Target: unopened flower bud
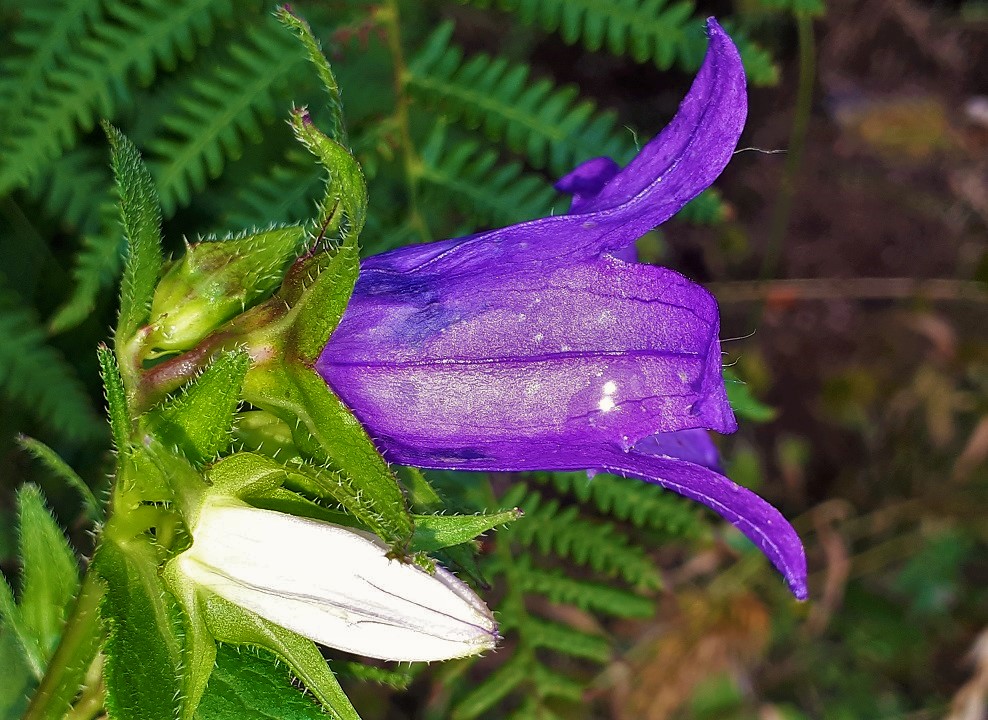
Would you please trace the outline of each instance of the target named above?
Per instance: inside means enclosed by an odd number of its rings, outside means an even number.
[[[201,242],[190,246],[182,258],[174,263],[159,283],[152,302],[150,347],[166,352],[188,350],[220,326],[266,296],[280,285],[286,268],[297,256],[305,236],[304,230],[296,225],[229,239]]]
[[[467,585],[439,566],[433,575],[410,563],[388,557],[388,548],[374,535],[320,521],[254,508],[226,497],[205,502],[192,529],[194,544],[177,559],[177,571],[199,586],[274,623],[324,645],[368,657],[399,661],[438,661],[476,654],[493,648],[498,638],[495,622],[488,607]]]

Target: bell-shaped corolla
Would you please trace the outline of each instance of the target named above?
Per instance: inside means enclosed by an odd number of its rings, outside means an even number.
[[[709,46],[704,63],[672,122],[623,168],[605,157],[585,162],[556,185],[574,198],[569,212],[461,238],[399,249],[364,260],[349,306],[317,362],[316,369],[362,423],[388,461],[421,467],[484,471],[602,470],[653,482],[709,506],[740,529],[778,566],[796,597],[806,597],[805,558],[799,538],[777,509],[719,473],[711,443],[702,434],[669,435],[703,428],[729,434],[737,428],[723,380],[717,303],[705,289],[668,269],[637,263],[628,249],[637,238],[664,222],[715,180],[734,153],[747,114],[745,75],[736,47],[713,18],[707,24]]]
[[[487,605],[465,584],[440,566],[431,574],[415,564],[391,558],[387,547],[373,534],[312,519],[252,507],[231,498],[207,499],[192,526],[193,545],[177,558],[176,570],[196,585],[271,622],[321,644],[363,656],[396,661],[439,661],[476,654],[493,648],[498,638],[496,623]]]

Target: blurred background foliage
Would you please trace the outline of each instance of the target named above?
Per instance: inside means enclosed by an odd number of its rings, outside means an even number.
[[[550,182],[582,160],[606,153],[623,163],[671,117],[703,55],[703,18],[716,13],[742,47],[753,102],[743,145],[759,150],[739,153],[719,184],[639,245],[641,255],[708,284],[723,304],[725,345],[742,431],[722,443],[732,477],[778,504],[807,541],[812,601],[796,605],[760,556],[736,533],[681,499],[621,479],[570,474],[476,477],[429,474],[462,509],[517,504],[529,516],[482,545],[478,564],[465,557],[460,572],[487,582],[507,639],[491,657],[430,667],[376,668],[340,661],[352,699],[367,718],[613,718],[620,719],[983,718],[988,687],[988,335],[985,330],[988,272],[988,11],[982,2],[853,1],[743,0],[733,3],[650,0],[477,0],[460,4],[308,0],[294,5],[315,27],[342,85],[351,140],[370,180],[371,214],[362,241],[366,254],[566,210]],[[106,142],[94,123],[109,118],[142,148],[158,184],[173,252],[200,237],[307,217],[320,190],[319,171],[293,142],[285,120],[291,104],[310,104],[319,123],[319,82],[293,37],[272,20],[270,4],[251,0],[51,0],[30,4],[0,0],[0,556],[7,577],[18,576],[13,491],[28,480],[40,484],[82,555],[91,551],[91,521],[66,473],[24,451],[14,440],[21,432],[44,439],[100,494],[110,465],[94,349],[112,324],[122,240],[115,216]],[[18,688],[6,689],[0,700],[16,718]]]

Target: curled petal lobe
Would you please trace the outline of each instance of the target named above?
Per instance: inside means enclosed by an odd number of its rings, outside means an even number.
[[[492,613],[470,588],[441,567],[432,576],[418,567],[388,557],[387,547],[375,536],[324,522],[253,508],[231,500],[207,502],[193,531],[194,544],[178,558],[179,571],[202,587],[270,621],[324,645],[369,657],[401,661],[431,661],[467,656],[493,648],[498,637]]]
[[[673,458],[686,461],[709,469],[718,472],[722,472],[719,453],[708,432],[703,429],[697,428],[668,433],[659,433],[642,439],[634,445],[634,451],[643,455],[660,456]]]

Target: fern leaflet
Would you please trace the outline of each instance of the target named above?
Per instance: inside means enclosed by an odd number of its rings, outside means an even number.
[[[103,0],[62,0],[58,2],[24,4],[21,8],[24,24],[16,30],[13,37],[14,43],[27,50],[26,54],[12,56],[0,62],[0,127],[7,126],[9,119],[21,117],[29,108],[34,98],[45,93],[44,83],[49,73],[56,67],[59,57],[72,51],[72,44],[85,30],[87,21],[92,21],[100,15]]]
[[[557,176],[567,172],[581,162],[592,157],[607,155],[620,162],[627,161],[636,148],[630,134],[615,132],[615,116],[612,112],[599,113],[592,102],[578,99],[578,91],[574,86],[556,87],[548,78],[530,83],[530,67],[511,63],[506,58],[477,55],[465,60],[463,50],[449,44],[453,25],[446,22],[429,38],[408,69],[407,85],[411,92],[432,107],[472,128],[482,128],[491,139],[504,140],[511,149],[523,155],[534,167],[547,168]]]
[[[232,0],[183,0],[164,6],[149,0],[136,4],[121,0],[111,0],[107,9],[108,20],[98,23],[90,35],[79,39],[79,50],[65,58],[65,64],[50,72],[47,94],[34,100],[28,112],[14,120],[0,146],[3,163],[0,167],[0,195],[30,180],[64,149],[74,146],[79,130],[91,130],[97,115],[110,118],[119,103],[121,92],[126,93],[129,77],[133,72],[141,83],[151,82],[157,66],[174,67],[180,56],[191,58],[197,43],[209,39],[215,20],[232,12]]]
[[[298,41],[273,19],[247,29],[247,40],[231,44],[219,61],[211,63],[209,69],[183,87],[183,94],[175,99],[173,107],[164,109],[161,123],[168,136],[158,135],[149,144],[149,149],[156,158],[152,165],[165,216],[171,216],[177,207],[187,205],[194,191],[202,190],[209,177],[218,177],[228,159],[236,159],[242,153],[245,139],[256,143],[262,139],[262,124],[270,123],[277,114],[275,92],[287,83],[304,60]]]
[[[468,213],[470,218],[480,223],[492,223],[506,225],[520,221],[549,214],[557,195],[540,177],[524,173],[522,166],[517,162],[498,164],[498,153],[492,149],[482,150],[478,143],[471,141],[454,142],[447,146],[445,134],[441,128],[434,132],[421,153],[420,177],[426,183],[437,189]]]
[[[90,440],[102,434],[103,424],[94,413],[84,388],[61,354],[45,342],[45,334],[31,311],[23,305],[13,293],[0,289],[0,393],[9,401],[22,406],[52,429],[75,441]]]

